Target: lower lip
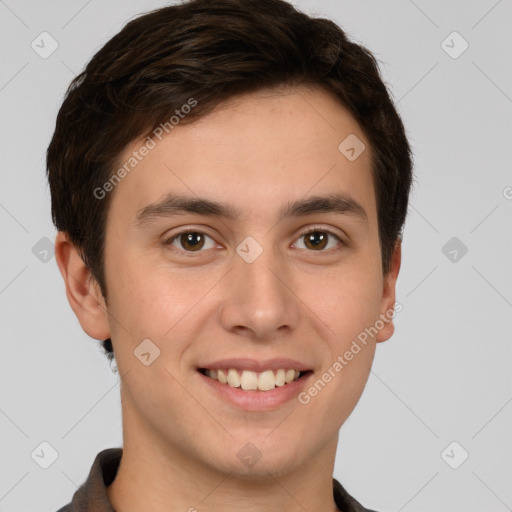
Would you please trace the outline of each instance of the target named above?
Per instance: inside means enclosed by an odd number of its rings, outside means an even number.
[[[292,382],[268,391],[250,390],[245,391],[240,388],[235,388],[204,375],[198,371],[198,373],[203,380],[211,389],[225,400],[244,410],[251,411],[262,411],[275,409],[298,396],[305,387],[313,372],[311,372]]]

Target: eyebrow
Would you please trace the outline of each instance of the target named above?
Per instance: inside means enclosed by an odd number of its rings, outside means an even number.
[[[242,212],[231,203],[222,203],[204,198],[173,194],[168,194],[163,200],[147,205],[136,214],[137,225],[141,226],[152,220],[186,214],[191,214],[222,218],[229,220],[235,220],[239,218]],[[349,215],[368,224],[368,216],[364,208],[348,194],[340,193],[323,196],[313,196],[286,203],[281,209],[279,214],[280,220],[320,213],[333,213]]]

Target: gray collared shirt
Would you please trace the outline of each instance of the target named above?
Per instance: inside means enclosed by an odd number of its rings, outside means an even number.
[[[98,453],[94,461],[87,479],[78,489],[74,494],[71,502],[58,510],[57,512],[115,512],[108,499],[106,487],[112,483],[117,473],[123,450],[122,448],[109,448]],[[333,490],[335,503],[341,512],[376,512],[365,508],[353,498],[346,491],[336,479],[333,479]]]

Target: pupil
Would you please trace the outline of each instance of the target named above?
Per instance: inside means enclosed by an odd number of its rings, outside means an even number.
[[[193,242],[194,238],[200,239],[199,240],[199,245],[201,241],[201,234],[197,233],[189,233],[185,234],[186,239],[186,243],[182,245],[187,246],[193,246],[190,248],[195,249],[193,248],[198,249],[197,242],[195,243]]]
[[[321,232],[316,232],[309,234],[308,239],[309,243],[314,247],[325,246],[325,242],[326,238],[325,234]]]

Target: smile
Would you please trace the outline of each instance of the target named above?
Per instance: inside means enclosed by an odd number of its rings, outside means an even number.
[[[283,368],[275,370],[270,369],[259,372],[232,368],[226,369],[204,369],[199,369],[200,373],[232,388],[239,388],[245,391],[269,391],[279,387],[285,386],[299,379],[308,372],[302,372],[296,369],[289,369]]]

